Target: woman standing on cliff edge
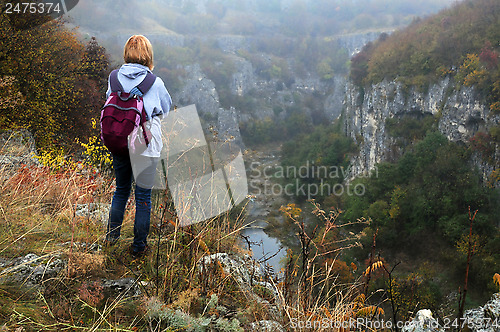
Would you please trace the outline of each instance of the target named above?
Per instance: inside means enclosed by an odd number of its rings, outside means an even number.
[[[136,208],[134,226],[134,240],[130,247],[130,253],[135,257],[143,256],[148,250],[147,239],[150,227],[151,203],[151,192],[155,175],[156,167],[162,148],[161,120],[169,112],[172,102],[171,98],[161,78],[155,76],[154,81],[148,91],[144,95],[136,88],[146,77],[148,72],[152,74],[153,67],[153,49],[149,40],[141,35],[133,35],[127,41],[124,48],[124,63],[118,71],[117,78],[123,92],[135,94],[142,97],[147,118],[146,126],[152,137],[147,148],[140,156],[148,161],[148,166],[140,174],[135,176],[135,194]],[[106,243],[113,246],[119,238],[127,202],[130,195],[134,175],[130,155],[119,155],[113,154],[113,168],[116,179],[116,188],[113,196],[107,228]],[[111,93],[111,75],[105,97],[108,98]]]

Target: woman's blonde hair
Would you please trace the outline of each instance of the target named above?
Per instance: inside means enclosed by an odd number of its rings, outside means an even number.
[[[127,41],[124,47],[124,53],[123,55],[125,63],[137,63],[149,67],[150,71],[154,69],[153,61],[153,49],[152,45],[149,40],[145,37],[141,35],[132,35]]]

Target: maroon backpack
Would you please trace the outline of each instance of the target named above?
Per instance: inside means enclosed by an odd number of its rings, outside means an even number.
[[[143,106],[143,101],[142,97],[136,94],[123,92],[123,88],[118,79],[118,70],[113,70],[110,75],[110,83],[111,93],[104,105],[102,109],[100,121],[101,125],[101,138],[104,144],[112,154],[121,155],[126,155],[129,153],[128,144],[128,137],[137,127],[141,126],[146,146],[149,145],[150,137],[144,128],[144,124],[147,120],[147,116]],[[142,82],[136,87],[143,95],[150,89],[157,77],[148,71],[146,76]]]

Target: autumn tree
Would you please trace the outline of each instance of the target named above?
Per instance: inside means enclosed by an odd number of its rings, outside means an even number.
[[[373,47],[373,43],[369,42],[364,46],[361,51],[352,57],[351,62],[351,69],[350,76],[352,81],[356,84],[361,86],[364,80],[368,73],[368,63],[370,55],[371,50]]]
[[[480,59],[484,64],[485,62],[486,66],[489,70],[494,69],[498,66],[498,62],[499,54],[493,48],[490,41],[488,40],[487,40],[484,45],[479,56]]]
[[[83,55],[81,67],[82,73],[90,79],[98,83],[100,89],[106,90],[106,86],[109,72],[108,71],[110,64],[109,56],[106,52],[106,50],[104,47],[100,46],[95,37],[92,37],[86,46],[84,55]]]
[[[16,106],[2,109],[0,122],[4,128],[25,128],[31,131],[35,137],[38,146],[47,146],[60,145],[68,148],[74,144],[77,137],[84,138],[90,134],[91,123],[90,119],[99,114],[99,110],[105,100],[102,91],[103,78],[108,70],[108,62],[103,59],[104,49],[97,47],[94,40],[87,48],[77,38],[76,32],[66,29],[62,20],[53,20],[41,25],[26,29],[21,29],[12,24],[7,14],[0,14],[0,78],[12,77],[12,87],[16,89],[15,94],[23,95],[23,103]]]
[[[11,114],[19,107],[24,103],[24,97],[19,90],[17,82],[13,76],[4,76],[0,78],[0,128],[10,127],[12,120],[9,116]]]

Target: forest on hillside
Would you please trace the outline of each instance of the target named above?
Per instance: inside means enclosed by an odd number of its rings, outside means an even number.
[[[397,31],[389,37],[383,33],[376,42],[367,44],[362,51],[353,58],[350,77],[358,85],[378,83],[384,79],[391,80],[396,79],[407,84],[425,88],[430,83],[447,76],[453,77],[458,85],[475,86],[488,101],[491,109],[495,112],[500,112],[500,70],[498,66],[498,57],[500,49],[500,8],[496,0],[470,0],[443,10],[437,14],[427,18],[415,20],[407,29]]]

